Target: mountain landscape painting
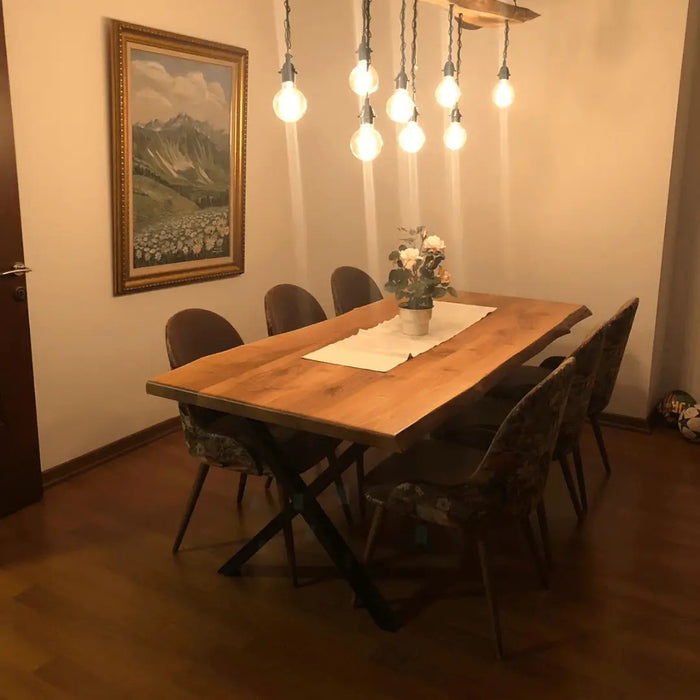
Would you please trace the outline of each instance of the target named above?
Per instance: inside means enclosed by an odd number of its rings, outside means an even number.
[[[188,282],[203,276],[196,271],[205,272],[207,278],[242,272],[243,198],[243,138],[247,53],[242,50],[169,34],[173,39],[173,46],[151,45],[143,41],[125,44],[126,65],[121,67],[120,77],[127,87],[127,98],[120,113],[124,151],[128,157],[120,180],[126,191],[124,218],[126,250],[121,251],[121,264],[131,278],[157,277],[156,286],[180,278]],[[203,45],[192,51],[193,41]],[[200,50],[207,45],[213,47],[212,51]],[[186,50],[179,49],[182,42],[187,42]]]

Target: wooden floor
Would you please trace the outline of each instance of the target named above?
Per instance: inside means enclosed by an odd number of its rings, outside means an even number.
[[[363,610],[350,607],[350,594],[301,520],[294,525],[304,585],[294,590],[288,579],[281,536],[260,552],[238,580],[218,576],[217,567],[277,509],[273,494],[264,492],[262,479],[251,479],[243,508],[234,506],[237,475],[218,472],[210,476],[179,556],[170,555],[170,546],[195,470],[178,433],[48,490],[42,503],[0,521],[0,698],[407,698],[700,698],[700,448],[665,429],[650,436],[607,429],[614,475],[607,481],[587,429],[583,449],[592,500],[586,523],[577,528],[559,469],[552,469],[547,495],[555,561],[550,590],[542,590],[516,533],[505,529],[494,541],[494,576],[500,595],[507,660],[494,660],[489,619],[480,584],[477,557],[447,533],[430,530],[424,552],[415,543],[423,538],[409,523],[392,522],[378,550],[377,581],[406,621],[398,634],[378,631]],[[335,520],[344,527],[332,488],[323,498]],[[359,526],[351,539],[359,551],[363,534]],[[345,480],[355,492],[350,472]]]

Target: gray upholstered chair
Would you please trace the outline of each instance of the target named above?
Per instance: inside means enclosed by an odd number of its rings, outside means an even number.
[[[336,269],[331,275],[331,288],[335,312],[336,316],[346,313],[354,309],[383,299],[380,289],[371,277],[361,269],[348,266],[343,266]]]
[[[490,530],[509,520],[519,521],[544,585],[547,581],[547,573],[538,550],[530,520],[531,514],[541,502],[553,451],[574,373],[575,360],[567,359],[521,400],[506,417],[487,450],[479,450],[451,442],[431,439],[420,442],[407,452],[393,455],[379,464],[366,476],[365,491],[368,501],[376,507],[364,555],[365,562],[369,563],[386,511],[395,511],[405,516],[443,526],[471,531],[476,535],[483,580],[492,618],[498,657],[502,656],[501,630],[489,566],[485,540]]]
[[[268,332],[270,336],[292,331],[327,320],[325,312],[315,297],[306,290],[293,284],[280,284],[271,288],[264,297],[264,308]],[[352,526],[353,520],[342,478],[339,476],[335,483],[346,520]],[[360,502],[360,513],[364,515],[364,504],[361,493],[364,474],[363,457],[357,459],[356,467],[358,486],[358,498]]]
[[[247,419],[185,404],[179,404],[180,416],[186,442],[191,455],[199,461],[200,466],[173,547],[174,554],[178,551],[209,470],[213,466],[240,472],[238,503],[242,499],[247,477],[251,475],[271,477],[272,473],[264,458],[265,449],[260,446],[259,436]],[[166,344],[170,365],[174,369],[205,356],[221,352],[243,344],[241,337],[227,320],[213,312],[202,309],[187,309],[177,313],[169,319],[166,325]],[[280,450],[301,474],[325,459],[334,460],[338,441],[304,432],[269,425],[268,430]],[[292,530],[290,521],[284,531],[288,560],[295,585],[297,580]],[[281,508],[290,507],[289,499],[278,483],[278,490]]]
[[[602,327],[605,333],[601,357],[592,390],[587,412],[587,417],[591,423],[604,466],[608,475],[611,469],[599,421],[599,417],[609,403],[619,371],[639,303],[639,298],[633,298],[624,303],[618,310]],[[544,360],[539,367],[525,366],[518,368],[504,381],[489,392],[490,396],[516,400],[560,363],[565,358],[558,356],[553,356]],[[587,504],[580,452],[575,448],[574,455],[577,471],[580,475],[579,484],[584,510]]]
[[[580,519],[587,506],[585,482],[579,446],[579,436],[585,421],[599,365],[608,324],[604,324],[587,337],[571,354],[577,365],[553,455],[560,464],[576,515]],[[515,405],[537,382],[545,378],[550,370],[533,366],[522,373],[518,383],[508,384],[508,379],[500,387],[501,391],[508,394],[507,398],[488,395],[448,422],[435,433],[437,437],[475,446],[487,446],[503,421]],[[573,453],[579,489],[577,494],[568,458]],[[541,526],[546,534],[546,514],[542,503],[538,514]],[[537,378],[533,385],[524,384],[522,374],[527,374],[529,379]],[[543,536],[548,560],[550,556],[548,538]]]

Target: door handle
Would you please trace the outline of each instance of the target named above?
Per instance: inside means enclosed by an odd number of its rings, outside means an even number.
[[[13,265],[12,269],[0,273],[0,277],[12,276],[16,276],[18,277],[26,274],[32,271],[31,269],[27,267],[24,263],[20,262]]]

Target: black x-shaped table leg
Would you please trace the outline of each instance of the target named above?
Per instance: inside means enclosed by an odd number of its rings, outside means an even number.
[[[313,483],[307,485],[276,447],[265,427],[258,423],[256,427],[261,438],[261,447],[271,471],[290,496],[292,507],[279,513],[220,568],[219,573],[228,576],[239,576],[241,568],[259,549],[282,529],[286,521],[291,520],[298,515],[302,516],[339,570],[379,627],[388,631],[395,631],[399,626],[398,620],[368,574],[367,570],[356,558],[352,551],[315,498],[365,451],[366,447],[359,445],[350,445]]]

